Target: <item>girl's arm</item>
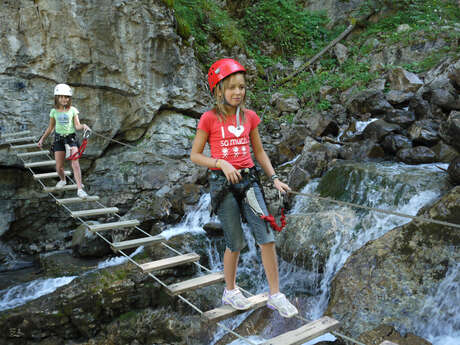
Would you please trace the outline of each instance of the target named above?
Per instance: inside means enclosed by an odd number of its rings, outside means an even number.
[[[74,125],[76,129],[76,130],[80,130],[84,129],[86,130],[90,130],[90,127],[85,124],[81,124],[79,119],[78,115],[75,115],[74,118]]]
[[[263,148],[262,142],[259,134],[257,126],[250,133],[251,142],[254,155],[257,161],[261,166],[267,176],[271,178],[275,173],[274,169],[268,156]],[[285,193],[287,191],[291,190],[289,186],[278,179],[280,178],[275,178],[273,181],[275,188],[281,192]]]
[[[224,173],[228,181],[232,183],[238,183],[241,179],[241,175],[232,165],[226,161],[222,159],[217,159],[204,155],[203,152],[205,146],[208,138],[208,133],[198,128],[196,135],[194,139],[190,156],[191,161],[199,165],[204,166],[208,168],[217,168],[221,169]]]
[[[40,147],[41,148],[43,144],[43,142],[49,135],[54,129],[55,127],[55,119],[51,117],[50,116],[50,120],[48,128],[47,128],[37,144],[39,148]]]

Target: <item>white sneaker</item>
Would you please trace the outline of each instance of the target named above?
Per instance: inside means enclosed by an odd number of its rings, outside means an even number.
[[[269,298],[267,302],[267,306],[273,310],[277,310],[282,317],[289,318],[294,316],[298,314],[298,311],[296,307],[289,302],[283,293],[279,292],[277,293],[269,296]]]
[[[238,310],[246,310],[250,308],[253,304],[253,303],[248,300],[248,299],[244,297],[239,288],[236,288],[232,290],[227,290],[225,287],[224,292],[222,297],[222,301],[224,304],[228,304],[230,305],[234,308]]]
[[[58,182],[57,183],[55,187],[58,188],[63,188],[66,184],[66,180],[61,180]]]
[[[88,198],[88,194],[82,189],[78,189],[77,192],[77,196],[82,199],[84,199]]]

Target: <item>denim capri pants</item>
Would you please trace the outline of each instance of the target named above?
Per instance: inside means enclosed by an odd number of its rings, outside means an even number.
[[[226,246],[233,252],[240,252],[246,245],[243,232],[241,217],[242,212],[255,238],[257,244],[264,244],[276,241],[273,233],[268,223],[261,219],[250,207],[244,198],[241,202],[241,210],[236,198],[230,190],[225,196],[220,203],[216,213],[219,219],[223,229]],[[267,208],[261,191],[258,183],[254,182],[251,184],[254,189],[256,197],[263,212],[268,215]],[[238,188],[240,183],[232,185],[232,188]],[[212,189],[215,181],[211,180],[210,183]]]

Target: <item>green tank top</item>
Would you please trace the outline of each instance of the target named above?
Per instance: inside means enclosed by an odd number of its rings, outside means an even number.
[[[70,134],[75,133],[74,121],[74,117],[78,115],[79,113],[75,107],[71,106],[70,109],[65,112],[60,112],[53,108],[50,112],[50,118],[54,118],[56,123],[55,128],[55,132],[62,135],[66,135]]]

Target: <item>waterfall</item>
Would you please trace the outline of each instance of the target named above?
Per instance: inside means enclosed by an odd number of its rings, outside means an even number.
[[[460,342],[460,263],[457,257],[457,261],[451,264],[446,276],[440,284],[437,290],[432,292],[432,295],[425,300],[424,306],[417,318],[417,325],[416,333],[421,335],[435,345],[458,345]]]

